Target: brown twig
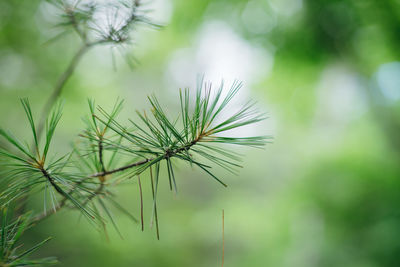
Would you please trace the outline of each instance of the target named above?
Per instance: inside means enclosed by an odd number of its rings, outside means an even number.
[[[64,197],[61,201],[55,208],[50,210],[50,212],[46,211],[42,212],[41,214],[37,215],[31,220],[31,224],[35,224],[55,213],[63,207],[64,207],[68,198],[65,193],[62,190],[55,182],[53,177],[51,177],[47,170],[40,166],[39,168],[43,175],[50,183],[55,189],[56,191]],[[71,190],[68,194],[72,192],[72,188]]]
[[[99,162],[101,166],[101,171],[103,172],[107,171],[105,169],[105,167],[103,159],[103,136],[99,136],[98,146],[99,152],[98,150],[99,158]],[[99,177],[103,177],[105,176],[101,176]]]
[[[140,177],[138,174],[138,183],[140,199],[140,204],[141,220],[141,228],[143,232],[144,230],[144,218],[143,199],[142,188],[141,184]]]
[[[150,166],[150,173],[151,183],[152,193],[153,201],[154,215],[156,226],[156,232],[157,238],[159,241],[160,237],[159,234],[158,217],[157,211],[156,198],[155,192],[154,185],[153,177],[152,166]],[[153,223],[153,216],[151,219],[151,226],[149,227],[152,227]]]
[[[146,159],[144,160],[130,164],[127,165],[119,168],[108,171],[101,172],[90,175],[90,177],[97,177],[104,176],[119,172],[129,169],[133,167],[136,167],[144,164],[147,163],[153,159]]]

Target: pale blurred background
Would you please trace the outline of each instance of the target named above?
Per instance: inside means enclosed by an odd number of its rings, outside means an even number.
[[[160,241],[156,241],[155,232],[147,226],[144,233],[126,217],[116,214],[124,239],[120,239],[111,226],[109,242],[74,211],[63,211],[27,233],[26,242],[38,241],[50,236],[55,237],[36,256],[57,256],[63,266],[221,266],[221,210],[225,209],[225,266],[279,266],[298,267],[326,266],[359,267],[398,266],[400,251],[400,131],[400,0],[251,0],[157,0],[148,3],[153,19],[166,26],[160,30],[141,28],[133,35],[134,45],[130,52],[138,61],[131,70],[119,54],[114,66],[109,48],[95,48],[83,59],[61,97],[65,100],[64,114],[56,134],[58,153],[65,152],[83,127],[81,117],[87,113],[86,99],[91,96],[104,107],[110,107],[118,97],[126,99],[121,118],[136,118],[134,111],[148,108],[146,96],[155,92],[172,114],[178,107],[178,89],[195,85],[199,74],[216,83],[223,79],[228,86],[234,79],[243,80],[244,86],[238,101],[257,100],[259,108],[268,114],[268,120],[237,135],[272,134],[275,140],[263,150],[239,149],[246,156],[239,176],[232,176],[221,170],[216,171],[230,187],[224,188],[203,173],[182,165],[177,173],[179,190],[177,197],[170,193],[164,178],[159,198]],[[78,37],[71,33],[52,43],[47,42],[58,31],[53,27],[54,15],[48,4],[39,0],[1,0],[0,5],[0,116],[1,126],[29,139],[28,125],[18,101],[20,97],[29,97],[37,117],[57,78],[80,45]],[[125,207],[138,215],[139,205],[137,183],[131,181],[117,190]],[[145,217],[147,222],[151,215],[151,200],[146,192]],[[40,209],[43,205],[32,200],[32,208]]]

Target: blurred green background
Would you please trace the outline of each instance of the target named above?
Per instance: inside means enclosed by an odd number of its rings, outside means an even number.
[[[220,170],[216,172],[230,185],[226,190],[203,173],[183,166],[178,173],[179,194],[175,198],[169,191],[165,180],[159,198],[159,212],[161,240],[157,242],[154,231],[147,226],[144,234],[126,218],[117,214],[117,221],[124,237],[122,241],[111,227],[109,242],[74,211],[63,211],[29,231],[25,237],[27,243],[53,236],[52,240],[36,256],[57,256],[63,266],[219,266],[221,262],[221,210],[225,209],[225,266],[350,266],[354,267],[399,266],[400,256],[400,166],[400,0],[250,0],[156,0],[148,4],[154,11],[151,16],[166,26],[158,31],[141,27],[133,35],[134,45],[131,49],[138,62],[132,70],[126,65],[122,56],[117,56],[114,65],[109,48],[95,48],[85,57],[68,83],[62,96],[65,101],[64,114],[56,134],[58,153],[65,152],[83,127],[81,117],[87,113],[86,99],[93,96],[100,105],[110,107],[118,97],[126,99],[122,118],[135,117],[134,110],[147,109],[146,95],[156,93],[172,114],[178,107],[178,89],[195,85],[197,74],[205,74],[205,79],[218,83],[222,78],[228,84],[236,78],[245,81],[239,100],[256,99],[261,110],[267,112],[270,118],[256,127],[237,133],[242,135],[271,134],[275,140],[263,150],[240,150],[245,154],[244,167],[237,178]],[[18,136],[28,138],[28,125],[19,104],[19,97],[29,97],[37,116],[57,79],[79,46],[79,38],[71,33],[54,42],[47,42],[56,32],[52,10],[43,0],[1,0],[0,6],[0,125],[15,132]],[[138,215],[139,206],[137,184],[133,181],[117,188],[122,204]],[[145,219],[151,216],[151,202],[147,191],[145,206]],[[32,201],[32,207],[40,211],[42,204]]]

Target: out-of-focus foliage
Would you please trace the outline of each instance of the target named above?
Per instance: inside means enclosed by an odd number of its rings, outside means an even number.
[[[236,78],[244,80],[248,93],[257,97],[270,116],[264,131],[275,136],[275,142],[264,151],[246,152],[245,169],[224,189],[208,185],[197,173],[181,168],[179,175],[188,177],[180,182],[181,191],[175,200],[164,191],[159,214],[162,239],[157,242],[151,230],[142,233],[123,218],[116,220],[126,237],[123,241],[114,235],[108,243],[89,227],[76,230],[76,217],[62,213],[45,222],[25,239],[28,244],[53,235],[52,248],[41,252],[43,256],[56,255],[65,266],[213,266],[220,263],[221,251],[220,209],[225,208],[225,265],[231,266],[396,266],[400,249],[400,216],[396,204],[400,197],[400,144],[398,135],[400,127],[400,71],[399,52],[400,2],[393,0],[334,0],[260,0],[244,1],[212,0],[160,0],[154,2],[155,18],[167,25],[162,31],[142,33],[134,41],[133,53],[139,62],[132,71],[120,61],[115,72],[109,51],[99,48],[91,52],[68,83],[62,96],[66,100],[63,124],[59,129],[61,135],[55,142],[61,150],[68,146],[64,143],[83,126],[77,119],[85,108],[87,97],[94,97],[102,105],[111,105],[118,96],[126,98],[132,111],[144,108],[142,99],[155,90],[171,103],[168,112],[180,112],[173,88],[188,86],[198,72],[212,78]],[[15,108],[19,96],[27,96],[38,108],[44,103],[43,95],[49,94],[56,79],[78,47],[79,37],[68,35],[53,43],[47,43],[55,34],[51,8],[39,0],[25,1],[8,0],[0,2],[0,113],[2,123],[23,135],[28,130],[16,121],[24,115]],[[127,202],[133,196],[140,197],[135,183],[129,188],[120,188],[121,200]],[[140,208],[132,204],[129,209],[136,213]],[[151,192],[145,192],[144,198],[151,199]],[[150,181],[142,177],[143,184]]]
[[[17,243],[21,237],[24,232],[29,228],[30,222],[30,216],[26,215],[20,216],[15,220],[10,219],[10,214],[6,208],[1,210],[2,219],[0,229],[0,265],[5,267],[28,266],[46,266],[53,265],[57,263],[56,259],[52,257],[45,258],[37,260],[33,260],[27,259],[32,253],[51,239],[50,237],[32,247],[21,252],[21,245]]]

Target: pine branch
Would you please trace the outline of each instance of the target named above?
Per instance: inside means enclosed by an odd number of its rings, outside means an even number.
[[[240,166],[241,156],[236,152],[227,149],[223,146],[238,145],[257,148],[261,148],[268,142],[269,136],[239,137],[229,136],[231,130],[262,121],[266,117],[254,109],[254,103],[248,102],[237,111],[226,117],[226,107],[242,86],[241,82],[234,82],[226,95],[222,96],[224,85],[213,91],[211,84],[204,84],[201,79],[193,102],[187,89],[179,92],[181,113],[174,118],[170,117],[154,95],[148,98],[151,108],[150,116],[145,112],[136,112],[140,121],[129,120],[128,127],[116,119],[122,108],[123,101],[117,101],[111,112],[107,112],[92,100],[88,101],[90,113],[86,121],[87,127],[79,136],[83,138],[83,142],[66,155],[55,158],[49,157],[55,130],[61,118],[62,112],[62,104],[56,104],[66,85],[83,57],[90,49],[100,45],[122,48],[131,43],[131,33],[136,25],[143,24],[160,27],[148,19],[138,0],[121,0],[116,4],[96,4],[72,0],[50,0],[63,12],[59,26],[72,28],[81,39],[81,46],[57,81],[43,108],[37,125],[27,98],[20,101],[27,117],[33,141],[31,147],[0,127],[0,134],[16,151],[0,150],[0,162],[5,168],[1,173],[0,188],[5,188],[0,194],[0,207],[2,218],[0,230],[0,266],[25,266],[55,264],[53,257],[34,261],[26,258],[51,238],[49,238],[20,253],[16,244],[24,231],[66,207],[78,210],[94,225],[104,231],[107,238],[106,219],[111,222],[118,234],[122,237],[110,208],[115,208],[136,223],[140,222],[115,200],[115,194],[108,189],[115,184],[137,176],[140,201],[140,221],[142,232],[144,228],[144,201],[141,174],[149,170],[153,203],[150,228],[155,220],[157,239],[160,238],[157,208],[157,197],[161,165],[165,162],[170,190],[177,194],[178,190],[175,167],[176,162],[188,163],[201,169],[225,187],[225,183],[212,173],[212,168],[217,165],[234,174]],[[23,214],[13,221],[8,219],[8,206],[17,200],[25,204],[29,195],[34,192],[43,192],[44,205],[43,212],[35,215]],[[95,14],[103,9],[108,12],[106,25],[97,20]],[[48,208],[48,195],[52,205]],[[129,163],[118,164],[122,160]]]
[[[106,172],[104,163],[103,158],[103,138],[102,135],[99,139],[98,144],[99,164],[100,162],[102,172],[104,173]],[[106,175],[101,175],[104,176]]]
[[[75,1],[71,3],[67,0],[50,0],[55,6],[59,8],[62,13],[61,21],[58,26],[67,27],[72,27],[81,39],[82,43],[80,48],[76,53],[65,70],[58,79],[49,98],[47,99],[43,108],[37,130],[38,132],[38,138],[40,138],[43,131],[46,116],[52,108],[61,94],[66,84],[71,77],[78,64],[87,52],[98,45],[109,45],[118,46],[129,42],[132,29],[134,24],[143,24],[158,28],[162,26],[150,21],[145,14],[146,12],[141,9],[140,1],[126,2],[122,2],[118,5],[111,5],[103,4],[103,6],[92,1],[88,4],[80,3],[82,1]],[[94,20],[96,12],[101,12],[102,8],[109,11],[113,9],[114,15],[109,15],[115,19],[111,22],[105,28],[98,25]],[[119,13],[121,9],[126,9],[128,14],[122,21],[117,21],[116,17]],[[90,41],[90,36],[96,34],[99,36]]]
[[[89,176],[92,177],[103,177],[107,175],[113,174],[115,173],[124,171],[130,169],[134,167],[137,167],[147,163],[153,160],[154,159],[147,159],[143,160],[129,164],[125,166],[120,167],[112,170],[107,171],[103,171],[99,173],[95,173]]]
[[[225,97],[222,97],[223,85],[218,89],[213,97],[211,97],[211,87],[199,88],[192,104],[187,90],[180,93],[181,109],[178,119],[169,119],[155,96],[149,97],[152,110],[152,119],[145,113],[137,113],[142,124],[129,120],[134,129],[124,126],[116,120],[122,108],[122,101],[117,101],[110,113],[100,107],[96,110],[94,101],[88,101],[90,114],[86,120],[87,128],[80,136],[84,139],[83,148],[75,148],[73,153],[50,162],[47,156],[55,129],[61,116],[61,104],[50,114],[46,125],[46,142],[44,148],[40,149],[33,117],[28,100],[22,102],[30,124],[35,142],[34,152],[29,151],[20,141],[10,134],[0,129],[0,133],[24,155],[24,157],[0,150],[0,154],[12,161],[17,162],[12,166],[19,166],[17,172],[10,173],[10,177],[21,176],[22,179],[11,182],[6,191],[2,192],[3,197],[9,198],[7,203],[23,195],[43,183],[49,183],[50,189],[61,196],[61,201],[50,210],[45,209],[43,213],[36,215],[32,221],[32,225],[42,221],[66,206],[69,201],[89,219],[98,221],[105,231],[105,224],[98,208],[102,209],[112,222],[117,231],[119,231],[105,202],[96,196],[102,196],[115,206],[116,204],[106,188],[111,185],[105,181],[112,179],[126,179],[139,175],[149,169],[152,185],[153,211],[156,222],[157,238],[159,238],[156,198],[160,164],[165,161],[171,190],[177,191],[177,184],[172,160],[182,161],[198,167],[224,186],[228,186],[211,172],[211,166],[203,159],[234,173],[235,168],[239,167],[240,155],[215,144],[263,147],[269,136],[243,137],[234,137],[221,135],[230,130],[258,122],[264,119],[263,115],[254,110],[253,104],[246,104],[231,116],[221,120],[220,115],[242,85],[235,82]],[[122,166],[112,167],[116,157],[123,155],[140,159]],[[62,172],[65,166],[77,168],[78,173]],[[153,180],[152,165],[156,166],[155,185]],[[69,160],[73,154],[79,157],[76,161]],[[122,212],[130,214],[117,205]],[[90,202],[94,208],[87,208]],[[28,178],[32,181],[27,184]],[[99,208],[95,207],[98,201]],[[106,159],[105,154],[110,154]]]
[[[126,165],[112,170],[106,171],[104,171],[90,175],[90,177],[100,177],[120,172],[131,169],[132,168],[140,166],[158,159],[154,158],[149,158],[143,160]],[[163,155],[162,154],[162,159],[167,159],[171,157],[175,156],[183,151],[188,151],[192,146],[201,141],[204,138],[211,134],[209,133],[203,133],[194,140],[187,144],[183,145],[183,146],[176,149],[172,150],[167,149]]]

